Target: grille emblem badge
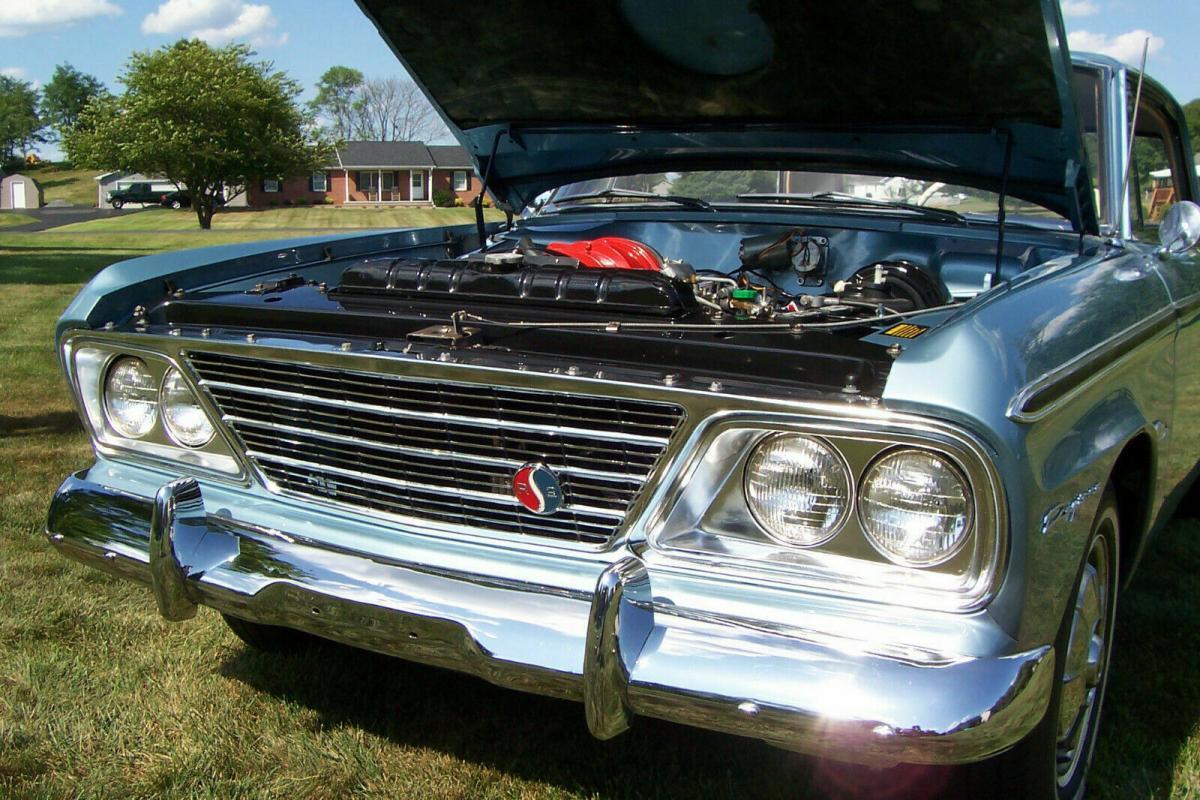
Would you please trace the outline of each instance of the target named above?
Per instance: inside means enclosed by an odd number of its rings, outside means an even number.
[[[529,463],[519,468],[512,479],[513,495],[521,505],[533,513],[541,515],[550,515],[559,510],[563,503],[563,492],[556,476],[545,464]]]

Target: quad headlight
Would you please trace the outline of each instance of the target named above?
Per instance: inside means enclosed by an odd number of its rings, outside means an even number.
[[[172,367],[165,372],[159,394],[159,399],[164,424],[170,437],[180,444],[189,447],[201,447],[209,442],[215,434],[214,428],[207,415],[200,405],[198,399],[179,371]]]
[[[141,358],[123,357],[116,360],[109,368],[104,386],[104,409],[108,422],[115,431],[125,437],[136,439],[142,438],[154,428],[158,417],[157,385],[152,374]]]
[[[835,535],[844,522],[851,504],[852,480],[845,462],[830,446],[818,439],[798,434],[783,433],[770,436],[759,444],[750,456],[745,469],[745,492],[748,505],[756,520],[771,537],[790,545],[809,547],[823,543]]]
[[[957,553],[969,536],[973,521],[973,501],[968,483],[956,467],[946,458],[930,451],[907,448],[886,453],[874,461],[863,477],[858,506],[860,521],[869,541],[888,559],[903,565],[923,567],[942,563]]]

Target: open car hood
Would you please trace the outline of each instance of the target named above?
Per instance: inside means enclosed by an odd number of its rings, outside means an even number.
[[[905,175],[1000,190],[1006,179],[1008,192],[1070,218],[1078,229],[1095,232],[1097,221],[1071,94],[1069,55],[1058,0],[616,0],[565,5],[558,0],[528,0],[503,7],[467,0],[449,7],[424,0],[359,0],[360,5],[466,147],[495,194],[518,209],[546,190],[578,179],[644,172],[723,168],[804,169]]]

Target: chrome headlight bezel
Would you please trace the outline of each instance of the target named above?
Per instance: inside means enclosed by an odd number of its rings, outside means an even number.
[[[140,344],[88,333],[78,333],[65,337],[61,346],[66,373],[84,424],[97,454],[103,457],[125,459],[200,477],[214,477],[245,485],[249,476],[223,431],[214,408],[184,368],[164,352]],[[126,356],[144,362],[153,377],[155,402],[159,403],[164,377],[171,368],[181,373],[216,432],[203,446],[191,447],[179,443],[168,431],[160,407],[153,427],[141,437],[131,439],[111,424],[106,407],[105,384],[112,366]]]
[[[1000,479],[985,447],[971,435],[940,421],[905,415],[814,406],[808,413],[733,413],[709,418],[698,426],[683,449],[685,455],[650,501],[654,508],[644,521],[648,555],[657,565],[707,571],[741,583],[770,584],[895,605],[964,612],[983,607],[1000,585],[1007,547],[1007,511]],[[933,451],[955,464],[966,477],[973,496],[973,526],[967,543],[945,562],[929,567],[911,567],[888,560],[868,541],[858,519],[857,500],[863,474],[878,455],[901,446]],[[835,535],[819,546],[803,548],[785,545],[766,535],[747,510],[741,478],[750,450],[763,439],[781,431],[823,438],[845,459],[855,480],[856,497],[853,512]]]

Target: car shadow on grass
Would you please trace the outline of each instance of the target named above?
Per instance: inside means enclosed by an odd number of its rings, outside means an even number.
[[[582,704],[536,696],[498,687],[469,676],[317,640],[312,650],[284,655],[261,653],[245,646],[219,666],[221,674],[279,699],[313,710],[320,719],[316,732],[351,725],[405,747],[428,748],[529,781],[548,784],[584,797],[790,798],[893,798],[958,796],[949,770],[915,766],[880,769],[821,761],[786,752],[754,740],[720,734],[646,718],[635,718],[630,730],[606,743],[592,738],[587,731]]]
[[[1200,717],[1200,685],[1195,672],[1195,660],[1200,650],[1200,518],[1176,518],[1160,537],[1151,542],[1144,561],[1119,600],[1116,635],[1102,727],[1090,783],[1089,798],[1143,798],[1190,797],[1200,786],[1176,786],[1179,765],[1194,747]]]
[[[585,797],[831,797],[835,798],[950,797],[987,795],[987,770],[957,772],[935,768],[905,767],[883,770],[825,762],[781,751],[757,741],[718,734],[646,718],[635,718],[631,730],[608,742],[595,741],[587,732],[582,705],[498,688],[477,678],[319,641],[312,650],[283,656],[242,648],[220,666],[221,673],[265,693],[317,712],[320,730],[352,725],[400,745],[433,749],[531,781],[550,784]],[[1172,797],[1176,763],[1190,742],[1200,713],[1200,685],[1195,681],[1191,663],[1200,646],[1200,521],[1178,519],[1160,536],[1121,603],[1117,641],[1101,738],[1088,797]]]

